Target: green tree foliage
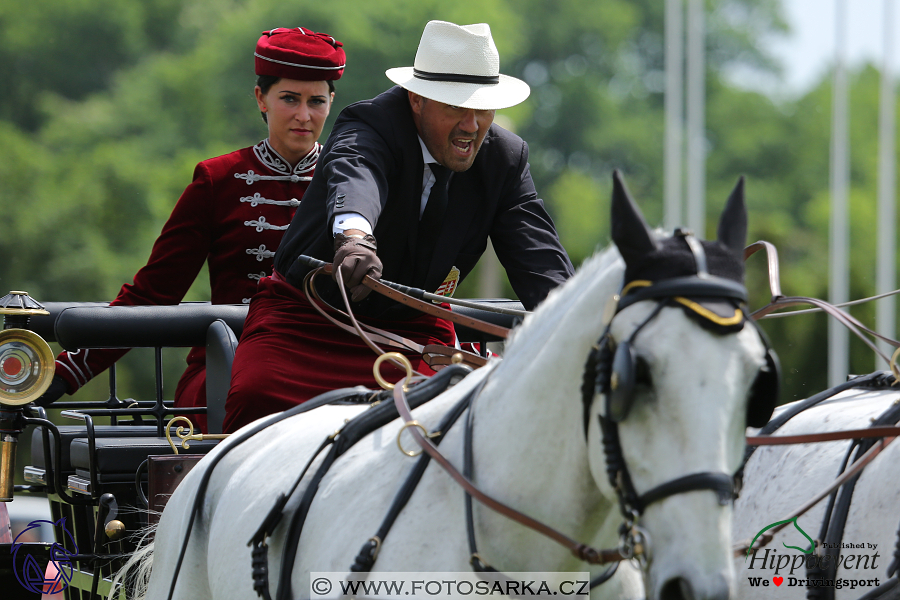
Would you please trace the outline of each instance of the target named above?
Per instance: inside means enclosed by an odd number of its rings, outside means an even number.
[[[41,301],[110,300],[145,262],[151,246],[198,161],[258,142],[267,133],[253,101],[253,48],[260,32],[278,26],[303,26],[330,33],[345,43],[348,62],[325,133],[342,107],[389,88],[384,69],[412,64],[422,28],[429,19],[490,23],[502,57],[501,71],[527,80],[533,91],[526,103],[497,113],[497,121],[529,141],[533,176],[575,265],[608,242],[610,172],[620,168],[652,225],[662,222],[664,4],[656,0],[465,0],[455,3],[415,0],[276,3],[259,0],[49,0],[30,4],[0,0],[0,202],[4,217],[0,224],[0,286],[27,290]],[[764,37],[786,30],[778,0],[707,0],[707,183],[709,236],[725,199],[739,176],[746,175],[751,238],[771,240],[779,249],[786,293],[827,296],[828,169],[831,98],[828,80],[797,100],[779,102],[740,88],[724,76],[735,67],[776,70],[777,66],[764,50]],[[867,67],[852,76],[852,297],[868,295],[873,289],[878,73]],[[785,367],[788,400],[824,388],[826,323],[820,315],[766,321],[765,325]],[[126,395],[152,397],[149,356],[126,358],[118,372]],[[748,264],[752,304],[759,307],[768,300],[763,258],[753,257]],[[852,369],[858,373],[873,369],[872,354],[854,345]],[[204,300],[210,294],[203,274],[187,299]],[[77,396],[105,399],[102,378]],[[874,309],[864,306],[853,313],[871,324]],[[461,294],[477,295],[475,276],[462,287]],[[166,394],[170,397],[177,377],[169,377]]]

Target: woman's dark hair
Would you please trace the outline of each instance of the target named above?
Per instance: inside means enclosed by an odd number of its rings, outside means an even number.
[[[256,84],[264,95],[267,94],[271,87],[280,80],[280,77],[269,75],[259,75]],[[333,80],[327,80],[329,93],[334,93],[335,89],[334,82]],[[265,113],[261,112],[261,115],[264,122],[267,123],[267,117]]]

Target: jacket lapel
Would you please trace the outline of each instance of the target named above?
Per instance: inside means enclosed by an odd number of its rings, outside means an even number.
[[[418,168],[413,170],[414,176],[411,182],[409,182],[409,197],[413,199],[406,208],[406,213],[405,217],[407,224],[407,243],[409,256],[416,256],[419,224],[419,215],[421,202],[422,188],[422,183],[424,175],[424,161],[420,151],[411,154],[417,157],[418,164]],[[418,141],[416,137],[416,150],[419,150]]]
[[[450,182],[447,208],[443,226],[437,240],[425,283],[425,291],[433,293],[440,285],[451,269],[455,258],[459,252],[467,236],[472,220],[478,211],[478,192],[474,174],[471,169],[469,172],[455,173]]]

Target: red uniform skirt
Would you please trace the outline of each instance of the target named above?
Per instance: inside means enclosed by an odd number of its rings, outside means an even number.
[[[230,433],[263,416],[283,411],[323,393],[339,388],[360,385],[380,390],[372,370],[377,355],[358,337],[335,326],[316,311],[302,292],[279,277],[261,278],[257,292],[252,298],[249,311],[233,362],[231,386],[226,403],[224,431]],[[406,321],[385,321],[373,319],[358,319],[366,324],[392,332],[422,345],[437,344],[452,346],[456,337],[451,322],[427,314]],[[399,381],[406,373],[388,363],[382,363],[381,374],[389,381]],[[429,375],[434,373],[418,354],[403,352],[410,358],[413,368],[421,373]]]

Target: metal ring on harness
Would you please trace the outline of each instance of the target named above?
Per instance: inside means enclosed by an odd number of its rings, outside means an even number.
[[[417,421],[413,420],[405,423],[398,432],[397,437],[397,446],[404,455],[411,457],[416,457],[422,454],[423,450],[420,448],[419,452],[405,450],[402,446],[400,439],[403,432],[410,427],[418,427],[426,438],[432,438],[440,436],[442,432],[438,431],[430,434],[425,427]]]
[[[374,545],[371,555],[373,562],[377,559],[378,554],[379,554],[382,541],[378,536],[372,536],[368,541],[372,542]]]
[[[394,389],[394,385],[388,382],[380,375],[380,366],[382,362],[389,359],[393,360],[397,363],[401,364],[406,371],[406,375],[405,380],[408,381],[413,375],[413,371],[412,366],[407,357],[400,353],[396,352],[388,352],[377,357],[373,366],[373,374],[376,381],[383,389],[390,390]],[[407,387],[404,383],[404,391],[407,391]]]
[[[898,347],[893,353],[890,360],[889,365],[891,373],[893,374],[896,380],[893,385],[900,381],[900,369],[898,369],[897,360],[900,355],[900,347]]]

